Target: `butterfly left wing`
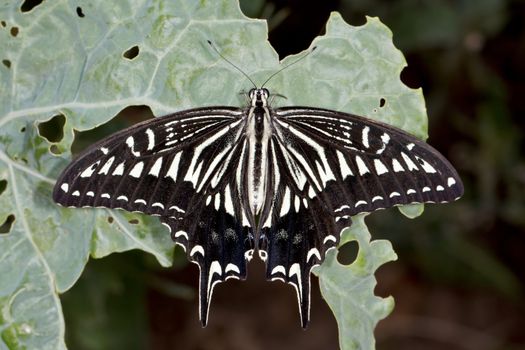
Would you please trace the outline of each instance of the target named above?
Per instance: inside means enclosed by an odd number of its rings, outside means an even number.
[[[260,254],[267,260],[267,278],[283,280],[294,285],[297,291],[303,328],[307,325],[309,318],[310,271],[312,267],[323,262],[327,249],[337,246],[342,229],[351,225],[351,215],[404,204],[453,201],[462,195],[463,187],[457,173],[444,157],[427,144],[399,129],[361,117],[322,109],[289,107],[273,110],[273,136],[271,142],[269,177],[275,193],[262,216],[261,238],[259,242]]]
[[[242,188],[237,185],[234,174],[243,162],[242,151],[245,146],[244,129],[244,111],[236,108],[214,107],[186,111],[146,121],[114,134],[92,146],[75,159],[63,172],[57,181],[53,194],[54,200],[61,205],[71,207],[99,207],[118,208],[159,216],[162,223],[169,228],[173,239],[184,248],[190,260],[198,265],[200,270],[200,316],[202,323],[206,324],[213,287],[218,283],[230,278],[246,279],[246,252],[253,248],[253,240],[250,233],[254,224],[252,218],[246,216],[241,205],[240,195]]]

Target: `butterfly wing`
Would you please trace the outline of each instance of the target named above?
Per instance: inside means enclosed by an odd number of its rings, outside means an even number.
[[[97,207],[118,208],[159,216],[162,223],[169,228],[173,239],[184,248],[190,260],[198,264],[200,271],[200,316],[202,323],[206,324],[209,305],[214,285],[229,278],[246,279],[246,252],[253,248],[252,228],[254,220],[245,214],[241,205],[240,195],[242,187],[236,183],[235,173],[242,163],[243,151],[246,142],[243,133],[245,111],[234,108],[202,108],[183,112],[147,121],[112,135],[87,149],[65,169],[57,181],[53,194],[54,200],[61,205],[71,207]]]
[[[267,258],[267,278],[283,280],[294,285],[297,291],[303,328],[308,323],[309,315],[310,271],[313,266],[322,263],[327,250],[337,245],[342,228],[350,226],[352,215],[398,205],[414,203],[449,202],[461,196],[463,192],[461,180],[449,162],[429,145],[399,129],[358,116],[321,109],[289,107],[273,111],[273,136],[271,142],[269,177],[275,193],[263,214],[259,247],[263,256]]]

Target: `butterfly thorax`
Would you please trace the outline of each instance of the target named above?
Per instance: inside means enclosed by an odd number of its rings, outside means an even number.
[[[251,101],[247,122],[248,156],[247,186],[250,209],[253,216],[258,215],[265,200],[267,176],[266,172],[268,160],[267,158],[269,138],[271,137],[270,116],[269,108],[267,104],[269,94],[268,89],[252,89],[249,94]]]

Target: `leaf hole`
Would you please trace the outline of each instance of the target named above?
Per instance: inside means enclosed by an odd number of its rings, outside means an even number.
[[[46,139],[50,142],[55,143],[61,141],[64,135],[63,132],[63,127],[65,123],[65,116],[61,114],[53,116],[50,120],[40,123],[39,122],[38,127],[39,135]]]
[[[112,224],[114,222],[114,218],[112,216],[108,216],[107,219],[108,223]]]
[[[20,8],[21,12],[28,12],[30,11],[39,5],[44,1],[42,0],[25,0]]]
[[[11,66],[11,61],[6,59],[2,60],[2,62],[4,65],[5,66],[8,68],[12,67]]]
[[[0,20],[0,25],[5,28],[7,25],[7,24],[3,19],[1,22]]]
[[[57,155],[61,155],[62,153],[58,147],[54,144],[52,145],[51,145],[49,149],[52,154]]]
[[[139,224],[139,220],[137,219],[132,219],[128,221],[130,224],[135,225]]]
[[[339,263],[345,265],[349,265],[353,263],[356,259],[358,255],[359,251],[359,245],[357,241],[353,240],[346,243],[342,246],[338,248],[338,252],[337,259]]]
[[[385,106],[386,102],[385,98],[381,98],[379,103],[379,107],[382,108]]]
[[[0,234],[6,234],[10,232],[13,224],[15,220],[15,216],[12,214],[10,214],[6,219],[3,224],[0,225]]]
[[[406,85],[409,87],[414,89],[419,87],[418,82],[418,74],[415,67],[413,69],[411,65],[408,66],[405,66],[401,72],[400,77],[401,81]]]
[[[138,56],[139,52],[140,51],[138,46],[136,45],[127,50],[123,53],[123,57],[129,60],[132,60]]]
[[[80,6],[76,8],[76,12],[78,16],[78,17],[82,18],[85,17],[85,16],[81,7]]]
[[[0,195],[4,192],[7,186],[7,180],[0,180]]]
[[[20,131],[22,133],[24,133],[26,131],[26,127],[25,126],[21,128]]]
[[[10,34],[14,37],[16,37],[19,33],[19,28],[15,26],[16,27],[12,27],[10,31]]]

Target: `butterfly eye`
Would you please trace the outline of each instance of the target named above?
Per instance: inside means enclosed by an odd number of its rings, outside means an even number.
[[[254,98],[256,91],[256,89],[250,89],[249,94],[248,92],[248,96],[252,99]]]
[[[269,94],[269,90],[265,88],[262,89],[263,95],[267,98],[268,98],[270,93]]]

